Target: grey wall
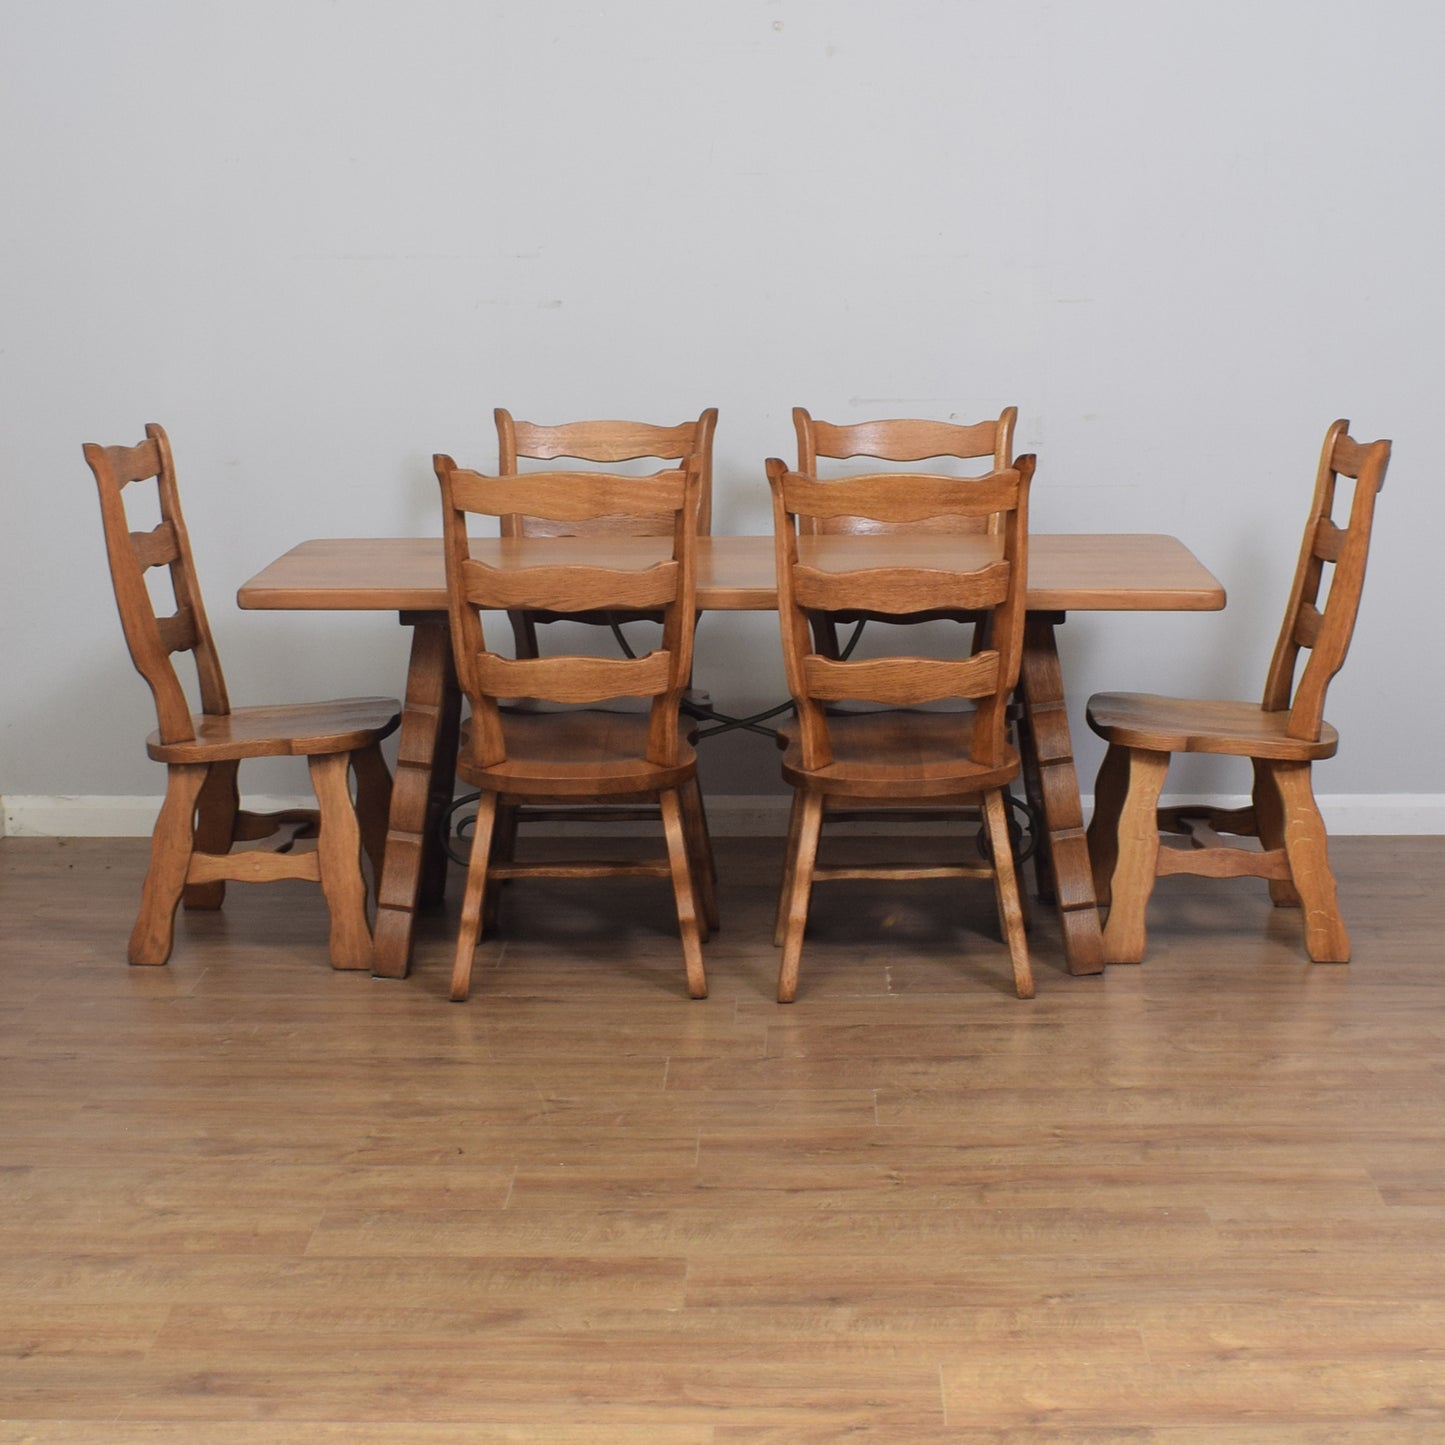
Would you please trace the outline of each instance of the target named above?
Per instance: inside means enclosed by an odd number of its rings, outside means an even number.
[[[266,561],[303,537],[435,532],[433,450],[491,466],[493,405],[539,420],[615,415],[674,422],[718,405],[716,529],[766,530],[762,458],[791,449],[790,406],[837,420],[896,413],[975,419],[1018,404],[1020,448],[1039,452],[1033,523],[1039,530],[1159,530],[1181,535],[1229,586],[1229,611],[1213,616],[1076,616],[1064,634],[1078,730],[1085,695],[1100,686],[1254,694],[1262,682],[1324,428],[1338,414],[1397,442],[1356,647],[1330,710],[1346,744],[1319,784],[1331,793],[1445,795],[1441,749],[1418,747],[1418,717],[1445,715],[1426,592],[1444,512],[1436,476],[1442,303],[1441,9],[1423,3],[893,0],[626,0],[622,3],[333,0],[3,0],[0,248],[0,577],[5,613],[0,713],[0,794],[156,794],[161,780],[139,745],[152,720],[115,624],[82,440],[133,441],[150,419],[170,428],[216,629],[238,700],[401,688],[405,641],[392,618],[237,613],[234,589]],[[700,639],[700,678],[721,703],[749,708],[782,691],[773,618],[711,616]],[[775,757],[760,739],[715,754],[711,786],[745,793],[774,787]]]

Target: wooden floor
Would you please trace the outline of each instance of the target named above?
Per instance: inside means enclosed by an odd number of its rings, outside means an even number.
[[[1445,839],[1341,839],[1333,846],[1356,952],[1350,968],[1309,965],[1293,914],[1269,909],[1261,884],[1166,880],[1155,899],[1148,963],[1070,979],[1044,909],[1033,932],[1038,998],[1015,999],[986,884],[821,887],[796,1005],[776,1006],[770,928],[778,843],[722,842],[724,932],[706,950],[711,998],[688,1001],[664,883],[516,884],[504,911],[505,944],[486,944],[467,1005],[446,1003],[450,914],[426,920],[412,979],[390,983],[328,969],[320,898],[302,884],[233,889],[224,914],[185,917],[170,967],[132,970],[122,961],[143,864],[143,845],[128,841],[0,841],[0,1442],[401,1445],[652,1441],[691,1445],[882,1441],[1441,1442],[1445,1437]]]

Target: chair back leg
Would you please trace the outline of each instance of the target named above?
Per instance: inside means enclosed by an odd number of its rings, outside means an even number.
[[[238,761],[225,761],[211,764],[209,773],[197,802],[194,842],[195,851],[221,855],[229,852],[234,840],[239,808]],[[214,910],[223,907],[226,884],[224,878],[208,882],[188,884],[184,887],[182,901],[186,910]]]
[[[783,955],[780,963],[777,998],[780,1003],[791,1003],[796,997],[802,948],[824,813],[824,796],[817,792],[802,792],[797,795],[801,806],[795,807],[796,843],[790,826],[790,859],[780,909],[783,926]]]
[[[1170,759],[1169,753],[1127,748],[1127,785],[1117,824],[1117,858],[1109,883],[1110,907],[1103,934],[1103,952],[1106,963],[1142,963],[1146,939],[1145,916],[1156,876],[1160,844],[1157,809]]]
[[[1285,849],[1285,837],[1283,805],[1274,774],[1274,766],[1269,760],[1255,759],[1253,763],[1254,781],[1252,796],[1253,814],[1255,829],[1264,849],[1271,852]],[[1267,882],[1270,896],[1276,907],[1300,907],[1300,896],[1291,879],[1271,879]]]
[[[1109,744],[1095,781],[1093,813],[1086,834],[1097,906],[1104,909],[1110,905],[1112,879],[1118,860],[1118,826],[1128,788],[1129,760],[1127,749],[1115,744]]]
[[[678,789],[665,789],[659,793],[659,798],[683,952],[689,995],[694,999],[707,997],[707,988],[701,949],[702,934],[694,882],[694,865]]]
[[[704,925],[704,941],[720,927],[720,918],[717,893],[717,874],[700,786],[695,777],[681,789],[680,798],[689,854],[693,869],[694,885]]]
[[[1025,999],[1034,997],[1035,990],[1027,944],[1025,914],[1021,903],[1018,879],[1008,827],[1007,807],[1001,790],[991,789],[982,796],[983,813],[992,865],[1001,932],[1009,951],[1017,995]]]
[[[494,793],[484,790],[479,796],[463,900],[450,989],[450,1000],[461,1003],[468,998],[475,951],[482,929],[488,896],[488,875],[493,849],[493,839],[498,813],[498,796]],[[493,881],[491,890],[494,894],[498,885]]]
[[[356,812],[361,834],[361,844],[372,866],[373,892],[379,894],[382,868],[389,817],[392,783],[379,743],[375,743],[351,753],[350,764],[356,783]]]
[[[320,827],[317,839],[317,862],[321,887],[330,913],[329,949],[332,966],[337,969],[371,969],[372,941],[366,918],[366,890],[361,868],[361,833],[349,790],[349,754],[342,752],[307,759],[320,813]]]
[[[170,765],[167,770],[167,791],[152,835],[150,861],[142,889],[141,904],[128,946],[128,962],[137,965],[162,965],[168,961],[173,945],[175,914],[182,896],[195,845],[194,822],[197,801],[212,769],[206,764]]]
[[[1284,845],[1293,885],[1298,894],[1303,912],[1306,952],[1315,963],[1349,963],[1350,941],[1338,906],[1335,880],[1328,861],[1326,830],[1312,791],[1310,763],[1276,763],[1271,771],[1283,806]]]

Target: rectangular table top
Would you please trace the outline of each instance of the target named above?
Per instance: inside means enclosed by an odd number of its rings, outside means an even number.
[[[1031,611],[1211,611],[1225,606],[1225,589],[1180,540],[1163,534],[1033,534],[1030,538],[1028,605]],[[301,542],[239,588],[237,603],[248,609],[445,611],[447,604],[442,546],[440,538],[328,538]],[[697,604],[703,610],[774,611],[777,603],[773,541],[769,536],[711,536],[699,540]],[[928,566],[932,560],[957,566],[960,551],[992,547],[988,537],[874,535],[800,538],[800,555],[814,566],[844,571],[864,564]],[[653,537],[528,539],[473,538],[471,551],[477,559],[503,566],[535,565],[540,561],[643,566],[659,558],[668,541]]]

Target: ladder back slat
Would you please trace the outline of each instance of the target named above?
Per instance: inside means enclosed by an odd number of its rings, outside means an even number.
[[[517,420],[513,425],[518,456],[536,460],[585,459],[608,464],[651,458],[675,461],[691,454],[696,444],[697,424],[692,422],[670,427],[623,421],[599,421],[548,426]]]
[[[1337,473],[1353,479],[1358,477],[1373,444],[1360,444],[1348,435],[1342,435],[1335,443],[1330,461],[1331,468]]]
[[[784,480],[784,505],[789,513],[808,518],[827,518],[843,516],[882,517],[894,522],[915,522],[935,517],[984,517],[1016,506],[1019,492],[1017,473],[1011,470],[971,479],[927,474],[876,474],[822,482],[791,472]]]
[[[1323,621],[1323,616],[1313,604],[1302,604],[1295,622],[1293,638],[1298,647],[1312,648],[1317,644]]]
[[[156,626],[162,645],[168,653],[194,650],[198,640],[194,617],[188,608],[182,607],[174,615],[156,618]]]
[[[466,599],[478,607],[502,610],[537,606],[537,598],[545,598],[548,610],[563,612],[610,610],[648,610],[670,601],[677,595],[679,568],[670,560],[636,572],[585,566],[553,566],[506,570],[469,560],[462,569]]]
[[[134,482],[155,478],[161,470],[161,460],[158,446],[154,439],[149,439],[132,446],[110,446],[102,449],[117,481],[123,486]]]
[[[463,510],[483,515],[502,516],[519,513],[561,521],[583,521],[606,516],[653,516],[678,509],[685,503],[685,480],[682,472],[670,471],[643,478],[584,472],[546,472],[490,478],[460,469],[452,474],[453,504]]]
[[[1314,556],[1332,563],[1337,563],[1340,559],[1348,533],[1329,518],[1325,517],[1320,519],[1317,525],[1312,548]]]
[[[963,458],[992,457],[995,450],[999,422],[992,420],[967,426],[926,420],[883,420],[846,425],[813,420],[812,425],[817,456],[838,459],[863,456],[902,462],[913,462],[948,456]]]
[[[925,568],[896,568],[838,573],[802,566],[793,569],[795,598],[798,605],[813,611],[841,611],[855,608],[879,613],[904,614],[937,610],[973,610],[998,605],[1008,594],[1010,564],[1002,560],[976,572],[964,574],[944,572]]]
[[[975,698],[993,693],[998,685],[999,654],[991,649],[960,661],[911,657],[899,657],[841,662],[811,654],[802,661],[809,696],[824,702],[858,700],[905,706],[949,698]]]
[[[482,690],[490,697],[533,697],[566,704],[586,704],[619,697],[653,697],[667,691],[671,656],[666,650],[657,650],[637,659],[615,659],[572,656],[512,659],[485,652],[478,655],[478,677]]]
[[[169,522],[162,522],[148,532],[130,532],[130,539],[138,564],[144,569],[170,564],[178,560],[180,553],[178,541],[174,526]]]

